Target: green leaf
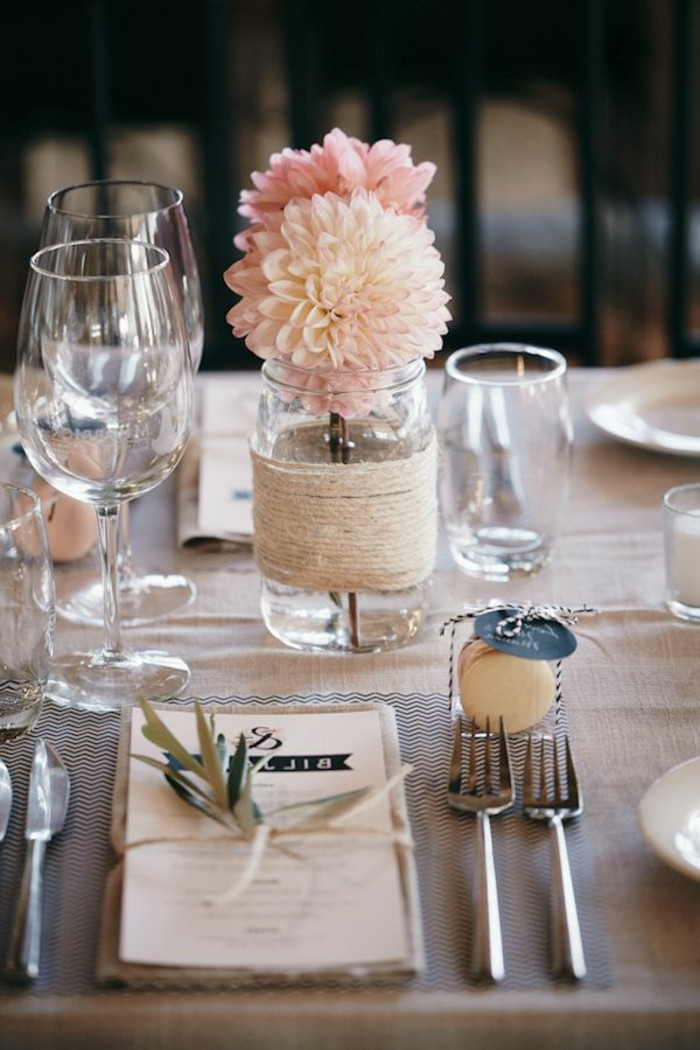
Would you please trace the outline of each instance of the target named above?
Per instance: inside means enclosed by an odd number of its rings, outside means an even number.
[[[266,765],[269,760],[271,756],[269,755],[263,755],[265,756],[258,757],[250,767],[250,776],[253,776]]]
[[[170,765],[151,758],[150,756],[134,754],[134,758],[162,772],[164,776],[176,780],[191,792],[198,795],[213,805],[216,801],[212,798],[211,794],[183,774],[180,770],[176,770]]]
[[[176,793],[180,798],[194,808],[200,811],[208,817],[231,830],[231,825],[222,812],[207,805],[203,801],[192,794],[173,776],[166,772],[165,778]]]
[[[143,736],[156,746],[169,753],[184,767],[203,779],[207,779],[205,770],[201,763],[184,748],[164,723],[146,700],[139,700],[140,705],[148,723],[142,727]]]
[[[170,786],[182,800],[224,826],[231,830],[232,826],[228,811],[219,809],[214,799],[197,784],[193,782],[179,771],[175,770],[166,763],[162,763],[147,756],[136,754],[132,754],[133,758],[162,772]]]
[[[276,815],[281,813],[312,809],[313,813],[303,819],[302,823],[310,820],[323,821],[331,819],[350,809],[363,797],[369,792],[370,787],[364,787],[359,789],[311,800],[285,805],[274,810],[269,816]]]
[[[227,788],[218,751],[211,732],[207,723],[207,719],[199,702],[195,702],[195,708],[198,736],[203,765],[206,772],[206,777],[213,791],[219,805],[222,809],[226,809],[228,804],[228,797]]]
[[[252,767],[246,762],[243,775],[243,781],[239,796],[233,807],[233,812],[235,817],[245,834],[252,834],[256,826],[264,822],[264,815],[252,798],[253,775],[268,762],[269,756],[263,756],[254,763]],[[247,758],[247,746],[246,748],[246,760]]]
[[[250,796],[243,792],[233,807],[233,813],[236,820],[245,834],[248,835],[252,834],[260,820],[256,819],[256,815],[251,802]]]
[[[337,608],[342,609],[342,601],[341,596],[339,592],[330,591],[329,596],[331,601]]]
[[[255,774],[266,766],[270,756],[266,755],[258,758],[249,769],[249,781],[252,791],[252,782]],[[254,820],[258,824],[265,822],[265,817],[262,811],[256,803],[251,793],[249,792],[251,809]]]
[[[226,763],[228,755],[228,747],[227,747],[225,735],[220,733],[216,737],[216,747],[223,773],[226,774]],[[212,717],[212,737],[214,734],[213,716]]]
[[[232,759],[229,765],[228,776],[228,805],[232,811],[240,796],[243,780],[248,768],[248,750],[245,736],[242,732],[239,737],[237,746]]]

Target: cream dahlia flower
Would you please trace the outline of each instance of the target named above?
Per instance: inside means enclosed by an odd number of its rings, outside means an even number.
[[[434,236],[422,219],[385,208],[377,194],[358,187],[346,200],[334,193],[316,194],[310,199],[294,198],[285,205],[281,225],[265,216],[250,232],[249,253],[226,272],[225,281],[242,298],[226,315],[236,335],[245,338],[249,348],[261,358],[278,357],[305,368],[346,369],[377,369],[403,363],[420,356],[431,357],[439,349],[449,316],[443,278],[444,266],[433,244]]]
[[[310,151],[287,148],[270,158],[270,168],[265,172],[253,172],[251,177],[256,189],[241,191],[239,213],[256,224],[275,215],[280,221],[282,211],[293,198],[307,198],[331,192],[347,199],[357,187],[373,191],[383,206],[422,217],[425,209],[425,192],[436,171],[435,165],[429,162],[413,165],[410,146],[382,139],[371,145],[347,135],[337,127],[324,137],[323,145],[313,145]],[[251,230],[247,229],[236,237],[235,244],[244,251],[248,248]]]

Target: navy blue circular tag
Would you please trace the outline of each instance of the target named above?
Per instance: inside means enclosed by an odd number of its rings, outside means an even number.
[[[520,657],[544,661],[561,659],[573,653],[577,645],[576,637],[567,627],[557,621],[543,618],[527,619],[514,608],[504,608],[489,611],[476,617],[474,623],[474,634],[497,650]]]

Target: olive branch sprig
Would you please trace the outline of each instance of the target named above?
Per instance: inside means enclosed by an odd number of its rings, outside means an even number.
[[[145,755],[133,754],[134,758],[160,771],[180,799],[235,834],[252,841],[265,824],[271,832],[276,829],[269,821],[280,814],[297,812],[302,818],[294,823],[295,830],[313,830],[349,812],[370,792],[368,787],[280,806],[264,814],[253,798],[254,777],[264,767],[270,756],[251,761],[245,735],[242,731],[231,756],[224,734],[217,733],[214,714],[207,717],[199,701],[194,702],[200,756],[190,753],[165,724],[148,701],[140,700],[140,705],[146,720],[142,728],[143,736],[167,755],[167,761],[160,761]]]

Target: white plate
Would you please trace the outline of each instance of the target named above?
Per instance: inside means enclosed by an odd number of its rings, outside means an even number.
[[[672,769],[661,777],[648,789],[639,806],[639,820],[642,832],[648,843],[661,859],[680,872],[700,881],[700,758],[693,758]]]
[[[686,456],[700,456],[700,358],[687,361],[659,361],[626,367],[617,371],[613,378],[596,389],[588,400],[587,412],[594,424],[607,433],[627,443],[657,451]]]

